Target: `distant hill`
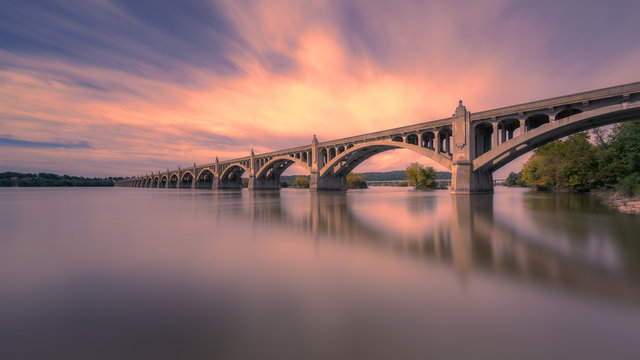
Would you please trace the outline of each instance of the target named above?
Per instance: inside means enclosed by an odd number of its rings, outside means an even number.
[[[106,178],[88,178],[75,176],[51,174],[52,173],[41,173],[35,174],[29,173],[5,172],[0,174],[0,187],[82,187],[105,187],[114,186],[114,182],[124,179],[120,177],[116,178],[112,177]]]
[[[365,172],[360,174],[365,175],[365,180],[374,181],[383,181],[402,180],[406,180],[406,173],[402,170],[395,170],[397,171],[377,172]],[[436,174],[436,180],[451,180],[451,172],[442,172],[438,171]],[[285,176],[281,176],[281,181],[291,184],[295,178],[303,175],[289,175]]]

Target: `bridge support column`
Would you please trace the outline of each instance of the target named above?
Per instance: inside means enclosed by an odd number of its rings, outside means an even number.
[[[346,191],[348,188],[346,180],[346,177],[332,176],[328,176],[320,177],[318,173],[312,173],[310,179],[310,191]]]
[[[198,174],[196,170],[196,165],[194,161],[194,163],[192,173],[193,177],[192,175],[191,189],[195,189],[196,187],[196,178]]]
[[[240,178],[236,181],[222,181],[218,179],[214,179],[213,182],[212,188],[213,190],[224,189],[242,189],[242,179]]]
[[[311,161],[310,184],[310,191],[345,191],[348,189],[346,181],[346,177],[343,177],[328,175],[321,177],[319,173],[320,169],[324,166],[324,160],[319,151],[318,146],[318,141],[315,135],[313,136],[311,150]],[[331,156],[328,152],[327,157]]]
[[[255,179],[255,176],[249,176],[249,184],[248,186],[249,190],[278,190],[281,188],[280,183],[280,178],[263,179],[259,180]]]
[[[493,193],[493,180],[491,172],[473,171],[473,167],[470,162],[464,163],[453,163],[452,172],[451,194]]]
[[[493,181],[491,172],[482,172],[474,171],[472,159],[476,157],[475,150],[475,137],[474,130],[470,123],[470,114],[460,102],[452,118],[453,143],[452,152],[452,180],[450,192],[454,194],[493,193]]]

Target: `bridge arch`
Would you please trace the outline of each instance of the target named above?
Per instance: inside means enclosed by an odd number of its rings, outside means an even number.
[[[175,188],[178,186],[180,177],[179,178],[179,174],[176,172],[172,173],[171,173],[168,178],[168,187],[171,188]]]
[[[210,168],[203,168],[196,174],[195,183],[195,188],[206,188],[211,189],[213,185],[215,174],[214,170]]]
[[[539,126],[507,141],[473,160],[474,171],[493,172],[522,155],[552,141],[583,131],[611,124],[633,120],[640,118],[640,103],[613,105],[577,113]]]
[[[278,156],[271,159],[267,162],[257,171],[255,175],[255,179],[260,181],[270,179],[279,179],[280,175],[285,171],[292,165],[296,164],[298,165],[310,173],[310,168],[307,162],[295,157],[285,156]]]
[[[179,188],[191,188],[192,183],[194,176],[192,171],[190,170],[186,170],[181,176],[179,182],[178,182],[176,187]]]
[[[214,169],[208,168],[203,168],[197,173],[196,177],[196,181],[200,181],[207,177],[215,177],[215,173]]]
[[[191,170],[187,170],[181,175],[180,180],[182,182],[188,179],[189,178],[193,178],[194,176],[192,171]]]
[[[332,176],[344,177],[348,174],[357,166],[366,160],[373,156],[389,150],[402,148],[410,150],[422,155],[432,160],[448,169],[452,169],[452,162],[450,158],[421,146],[390,140],[380,140],[357,144],[343,152],[323,166],[319,173],[319,177]]]
[[[242,175],[246,172],[248,175],[250,172],[249,168],[243,163],[236,163],[230,164],[221,172],[218,183],[218,188],[242,188]]]
[[[160,187],[166,187],[166,186],[168,182],[168,176],[167,174],[163,174],[160,178],[159,188]]]

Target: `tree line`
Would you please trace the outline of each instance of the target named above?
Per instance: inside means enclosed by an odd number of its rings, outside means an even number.
[[[508,186],[532,186],[538,190],[553,191],[572,191],[583,192],[598,189],[612,189],[629,196],[635,196],[640,195],[640,120],[617,124],[607,136],[602,129],[593,131],[593,141],[591,141],[591,135],[585,132],[570,136],[564,141],[558,140],[537,148],[520,173],[511,173],[504,183]]]
[[[30,173],[4,172],[0,174],[0,186],[3,187],[86,187],[105,187],[114,186],[114,182],[123,180],[123,177],[93,178],[65,175],[60,175],[48,173],[40,173],[36,174]]]

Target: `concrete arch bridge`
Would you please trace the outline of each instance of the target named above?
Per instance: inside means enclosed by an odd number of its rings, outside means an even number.
[[[640,118],[640,82],[628,84],[547,99],[474,113],[469,112],[461,100],[452,117],[320,143],[315,136],[309,145],[261,154],[254,154],[252,149],[249,156],[207,164],[127,178],[115,186],[166,188],[208,188],[213,189],[242,188],[242,175],[249,176],[249,189],[280,189],[280,175],[290,166],[296,164],[307,171],[310,177],[312,191],[325,190],[347,190],[346,176],[357,166],[372,156],[390,150],[403,148],[418,153],[450,170],[452,174],[451,192],[458,194],[493,192],[492,173],[521,155],[549,142],[578,132],[606,125]]]

